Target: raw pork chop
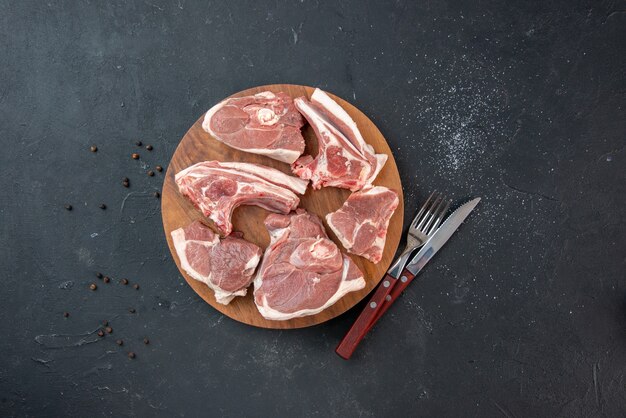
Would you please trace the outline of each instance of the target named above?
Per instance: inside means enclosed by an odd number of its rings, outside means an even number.
[[[268,91],[251,96],[227,99],[217,104],[206,113],[202,128],[216,139],[231,147],[244,151],[257,154],[266,155],[274,159],[292,164],[303,152],[306,145],[299,129],[304,125],[304,120],[295,108],[291,97],[282,92],[275,94]]]
[[[325,186],[339,187],[356,191],[371,183],[375,179],[387,160],[387,154],[375,154],[373,147],[365,142],[353,119],[348,115],[346,111],[321,90],[316,88],[309,101],[302,97],[294,99],[295,105],[313,128],[317,137],[319,150],[317,157],[308,155],[300,157],[292,166],[292,171],[301,178],[312,181],[313,188],[318,189]]]
[[[171,236],[183,269],[193,278],[206,284],[214,291],[217,302],[227,304],[236,296],[246,296],[247,288],[252,281],[254,272],[259,262],[262,251],[259,247],[234,234],[221,240],[212,230],[197,220],[186,227],[172,231]]]
[[[399,198],[395,192],[385,187],[377,186],[375,187],[367,187],[358,192],[352,193],[340,209],[325,216],[327,223],[339,239],[344,247],[350,252],[366,258],[374,263],[378,263],[381,259],[385,243],[388,225],[391,217],[399,204]]]
[[[302,208],[288,215],[269,214],[264,223],[270,234],[271,242],[264,255],[263,261],[254,280],[254,299],[258,309],[264,318],[274,320],[284,320],[318,313],[332,305],[347,293],[361,289],[365,286],[363,275],[354,262],[340,251],[336,244],[329,239],[318,217],[308,213]]]
[[[176,174],[175,180],[180,192],[189,198],[193,204],[201,210],[203,214],[213,221],[223,235],[228,235],[232,230],[231,216],[235,208],[242,205],[256,205],[271,211],[286,214],[295,209],[299,203],[299,197],[294,193],[305,194],[307,182],[298,178],[287,175],[275,169],[259,165],[246,163],[208,161],[196,164]]]

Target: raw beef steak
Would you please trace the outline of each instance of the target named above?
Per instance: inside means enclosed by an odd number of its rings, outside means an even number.
[[[271,242],[265,252],[263,260],[254,280],[254,299],[259,311],[265,319],[284,320],[318,313],[333,304],[347,293],[361,289],[365,286],[363,275],[354,262],[340,251],[336,244],[329,239],[318,217],[308,213],[302,208],[288,215],[269,214],[264,223],[270,234]]]
[[[299,203],[299,199],[296,193],[303,194],[306,190],[307,182],[296,177],[287,175],[275,169],[259,165],[246,163],[209,161],[196,164],[176,174],[175,180],[180,192],[191,200],[193,204],[201,210],[203,214],[213,221],[223,235],[228,235],[232,229],[231,217],[235,208],[242,205],[256,205],[271,211],[286,214],[295,209]]]
[[[233,148],[256,154],[266,155],[271,158],[291,164],[304,152],[305,143],[300,130],[305,121],[295,108],[291,97],[284,93],[274,93],[267,91],[250,96],[227,99],[216,105],[207,112],[202,125],[204,130],[220,141]]]
[[[344,247],[350,252],[366,258],[374,263],[378,263],[381,259],[383,253],[389,221],[399,204],[399,198],[395,192],[385,187],[378,186],[374,187],[367,187],[357,192],[352,193],[340,209],[325,216],[327,223],[339,239]]]
[[[318,189],[322,187],[329,186],[349,189],[353,191],[359,190],[365,186],[372,183],[384,165],[388,155],[375,153],[371,145],[367,144],[364,140],[354,121],[345,110],[320,89],[316,89],[308,102],[304,97],[296,98],[294,102],[296,107],[308,121],[313,128],[317,137],[319,150],[318,155],[314,159],[311,155],[302,156],[292,164],[292,171],[301,178],[312,181],[313,188]]]
[[[175,230],[171,234],[175,248],[183,269],[193,278],[206,284],[214,291],[217,302],[227,304],[236,296],[245,296],[262,253],[259,247],[243,239],[240,234],[235,234],[220,240],[219,236],[199,221],[195,221],[186,227]]]

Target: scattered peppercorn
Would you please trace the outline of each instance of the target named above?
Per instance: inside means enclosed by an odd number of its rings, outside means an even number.
[[[101,203],[99,206],[100,209],[105,210],[107,206],[105,205],[107,204]]]
[[[130,308],[129,311],[130,313],[134,313],[137,311],[133,308]]]
[[[118,346],[122,346],[123,344],[123,340],[119,339],[117,341],[116,339],[116,343]]]
[[[142,146],[142,141],[137,141],[134,143],[138,146]]]
[[[151,170],[147,172],[148,176],[152,176],[150,177],[154,176],[154,172]]]
[[[97,335],[101,337],[105,336],[104,335],[104,332],[102,330],[98,330]]]
[[[97,272],[96,275],[97,278],[101,279],[103,278],[103,274],[99,272]]]
[[[93,283],[89,286],[92,291],[95,291],[97,289],[97,285],[94,283]]]
[[[155,167],[157,171],[161,172],[163,170],[162,166],[158,165]]]
[[[131,155],[132,159],[136,159],[135,160],[139,159],[139,155],[138,153],[134,153]]]
[[[157,191],[154,192],[154,197],[157,198],[159,198],[160,197],[160,193]]]
[[[122,285],[123,284],[126,285],[129,283],[128,279],[124,278],[121,280]]]
[[[109,325],[109,322],[106,320],[103,321],[103,326],[105,326],[105,327]]]
[[[105,329],[108,334],[109,332],[109,334],[113,332],[113,331],[112,327],[108,326]]]
[[[64,312],[63,316],[66,318],[67,318],[71,315],[67,312]]]
[[[152,145],[148,145],[147,144],[146,149],[150,151],[153,150],[153,149]]]
[[[72,210],[72,206],[71,204],[67,204],[64,206],[66,210],[70,211]]]
[[[126,188],[130,187],[129,186],[129,182],[128,181],[125,181],[121,184]]]
[[[148,338],[144,338],[143,341],[143,343],[147,345],[149,344],[149,340]]]
[[[110,278],[107,276],[105,276],[103,280],[105,282],[103,283],[108,283],[110,282]]]
[[[93,145],[90,148],[91,152],[95,152],[93,153],[97,152],[98,149],[97,146]]]
[[[137,355],[133,352],[129,352],[128,355],[128,356],[130,359],[134,359],[136,356]]]
[[[139,289],[139,285],[138,284],[134,284],[133,287],[134,289],[138,290]]]

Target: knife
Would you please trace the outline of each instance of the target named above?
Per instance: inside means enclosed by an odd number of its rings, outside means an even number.
[[[454,233],[479,202],[481,198],[475,198],[456,209],[445,221],[404,268],[399,278],[391,282],[386,278],[375,293],[386,292],[385,302],[380,304],[372,303],[368,304],[336,349],[336,353],[344,359],[349,359],[356,349],[361,340],[378,320],[383,315],[434,255],[435,255]]]

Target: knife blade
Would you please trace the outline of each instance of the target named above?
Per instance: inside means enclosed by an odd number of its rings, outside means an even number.
[[[444,222],[433,235],[424,245],[420,251],[408,262],[405,268],[415,276],[448,240],[477,205],[482,198],[475,198],[456,209]]]
[[[481,199],[475,198],[456,209],[427,241],[417,254],[408,262],[402,272],[398,281],[386,297],[385,300],[367,328],[368,332],[389,308],[392,304],[402,293],[415,277],[456,231],[462,223],[473,210]]]

